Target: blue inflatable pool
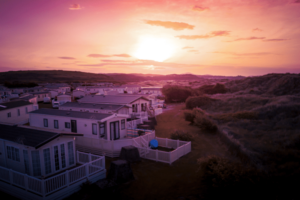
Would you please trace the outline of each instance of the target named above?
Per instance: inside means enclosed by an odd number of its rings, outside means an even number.
[[[152,139],[149,143],[150,147],[153,149],[158,147],[158,141],[156,139]]]

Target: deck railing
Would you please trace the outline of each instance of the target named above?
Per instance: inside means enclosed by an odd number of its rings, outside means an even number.
[[[11,185],[32,192],[37,195],[36,199],[43,199],[61,189],[66,188],[73,184],[82,180],[91,178],[97,173],[101,171],[105,170],[105,157],[101,156],[84,153],[77,151],[77,163],[82,164],[81,166],[75,168],[61,173],[55,176],[50,177],[43,180],[9,169],[0,166],[0,180],[6,182]]]
[[[141,141],[140,137],[142,137],[147,141],[149,141],[155,137],[155,132],[154,130],[134,129],[128,129],[127,133],[126,138],[117,140],[108,140],[100,138],[99,139],[83,137],[76,139],[76,148],[81,151],[95,153],[93,154],[104,155],[110,157],[119,157],[122,147],[126,146],[133,145],[136,143],[140,146],[141,145]],[[138,135],[138,131],[144,131],[145,135],[140,136]]]
[[[187,154],[187,153],[191,152],[191,142],[176,140],[174,140],[166,138],[159,138],[158,137],[154,138],[158,141],[158,146],[169,148],[173,148],[174,150],[169,152],[157,150],[154,150],[146,147],[142,147],[136,146],[138,149],[141,157],[144,158],[152,160],[166,163],[171,164],[175,161],[182,156]]]

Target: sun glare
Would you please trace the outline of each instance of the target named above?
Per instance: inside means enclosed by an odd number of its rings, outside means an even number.
[[[173,43],[169,40],[164,38],[152,37],[141,37],[138,44],[136,51],[135,50],[134,56],[139,59],[148,60],[152,60],[160,62],[164,61],[169,58],[171,57],[174,52],[175,47]]]

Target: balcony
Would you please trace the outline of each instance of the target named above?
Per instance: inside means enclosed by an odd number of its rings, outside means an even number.
[[[9,194],[18,198],[25,199],[47,200],[54,199],[62,199],[70,195],[75,192],[80,190],[80,185],[84,182],[88,180],[91,182],[95,182],[106,177],[105,160],[104,156],[94,155],[77,151],[77,167],[70,169],[56,175],[49,177],[45,179],[40,179],[9,169],[0,166],[0,189],[5,192],[9,193]]]

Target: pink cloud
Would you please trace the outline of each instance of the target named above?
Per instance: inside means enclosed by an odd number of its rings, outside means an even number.
[[[78,4],[72,4],[69,8],[69,10],[79,10],[83,8]]]

